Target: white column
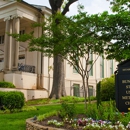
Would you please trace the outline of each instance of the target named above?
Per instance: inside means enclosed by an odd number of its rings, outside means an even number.
[[[42,69],[42,63],[43,65],[42,61],[43,63],[42,58],[42,53],[41,52],[37,52],[37,68],[36,66],[37,70],[36,69],[37,77],[37,89],[39,89],[43,88],[43,85],[42,80],[43,82],[42,77],[42,71],[41,73]],[[37,28],[38,30],[37,29],[38,33],[37,37],[41,37],[42,33],[42,28],[40,27]],[[39,17],[39,23],[43,22],[42,21],[41,17],[40,19]]]
[[[18,69],[18,65],[19,53],[19,41],[15,41],[17,40],[13,38],[12,41],[12,49],[11,47],[12,51],[11,58],[12,63],[11,61],[12,66],[11,64],[12,68],[11,66],[12,70],[17,70]],[[13,20],[13,33],[19,34],[20,28],[20,21],[19,17],[15,18]]]
[[[10,36],[9,39],[10,43],[9,41],[9,70],[11,70],[11,63],[12,63],[11,59],[12,49],[12,36]],[[10,34],[12,34],[12,27],[13,25],[12,20],[10,20]]]
[[[10,30],[10,22],[7,18],[6,23],[5,34],[4,47],[4,70],[9,70],[9,46],[10,48],[9,43],[10,42],[9,37],[7,33],[8,32],[9,34]]]

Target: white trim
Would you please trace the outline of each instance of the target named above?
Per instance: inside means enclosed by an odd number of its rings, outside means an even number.
[[[1,5],[0,8],[2,8],[12,4],[18,2],[14,0],[10,0],[11,2]]]

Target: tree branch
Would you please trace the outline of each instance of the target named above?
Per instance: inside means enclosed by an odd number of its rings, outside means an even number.
[[[69,6],[75,2],[79,0],[69,0],[64,9],[62,12],[62,15],[65,15],[69,10]]]
[[[50,5],[52,10],[52,14],[55,14],[58,10],[59,9],[60,9],[62,4],[64,0],[49,0]]]

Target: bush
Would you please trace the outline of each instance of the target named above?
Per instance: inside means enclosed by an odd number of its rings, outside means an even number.
[[[118,114],[118,118],[116,114],[118,113],[118,111],[115,106],[115,102],[111,100],[108,102],[109,101],[105,102],[101,102],[103,103],[99,105],[97,109],[97,107],[96,104],[89,104],[87,108],[86,115],[87,113],[87,117],[90,117],[94,119],[98,120],[102,119],[100,120],[109,120],[113,122],[114,120],[115,122],[119,120],[119,119],[120,118]]]
[[[0,88],[15,88],[15,87],[12,83],[3,81],[4,82],[0,82]]]
[[[0,106],[3,106],[2,101],[3,95],[4,97],[5,92],[1,92],[0,90]]]
[[[110,78],[106,78],[101,81],[101,92],[100,90],[101,94],[101,100],[104,101],[109,101],[110,99],[115,100],[115,77],[113,74]]]
[[[2,103],[4,106],[6,108],[10,110],[10,112],[12,112],[16,109],[18,109],[18,110],[22,108],[24,105],[24,94],[21,92],[13,91],[9,91],[11,92],[5,92],[6,94],[5,93],[2,99]]]
[[[65,101],[62,101],[61,105],[61,109],[59,113],[59,116],[64,119],[66,118],[70,119],[74,117],[76,114],[76,103],[77,103],[74,98],[70,104],[69,102],[64,100]]]

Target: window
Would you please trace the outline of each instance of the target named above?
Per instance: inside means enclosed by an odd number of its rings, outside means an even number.
[[[91,63],[89,66],[90,72],[89,70],[89,75],[92,76],[93,76],[93,66],[92,68],[91,66],[93,65]],[[93,54],[91,52],[89,56],[89,61],[92,62],[93,62]],[[91,67],[91,68],[90,70],[90,67]]]
[[[80,95],[80,85],[78,84],[73,84],[73,96],[79,97]]]
[[[25,30],[20,30],[19,34],[21,35],[25,33]]]
[[[110,75],[114,74],[113,73],[113,60],[110,60]]]
[[[4,44],[4,35],[1,35],[0,38],[0,44]]]
[[[2,58],[0,58],[0,62],[3,62],[5,60]]]
[[[25,59],[25,56],[23,55],[19,55],[19,60],[21,60]]]
[[[104,59],[102,55],[100,58],[100,78],[104,78]]]
[[[89,96],[93,96],[93,86],[89,86]]]

